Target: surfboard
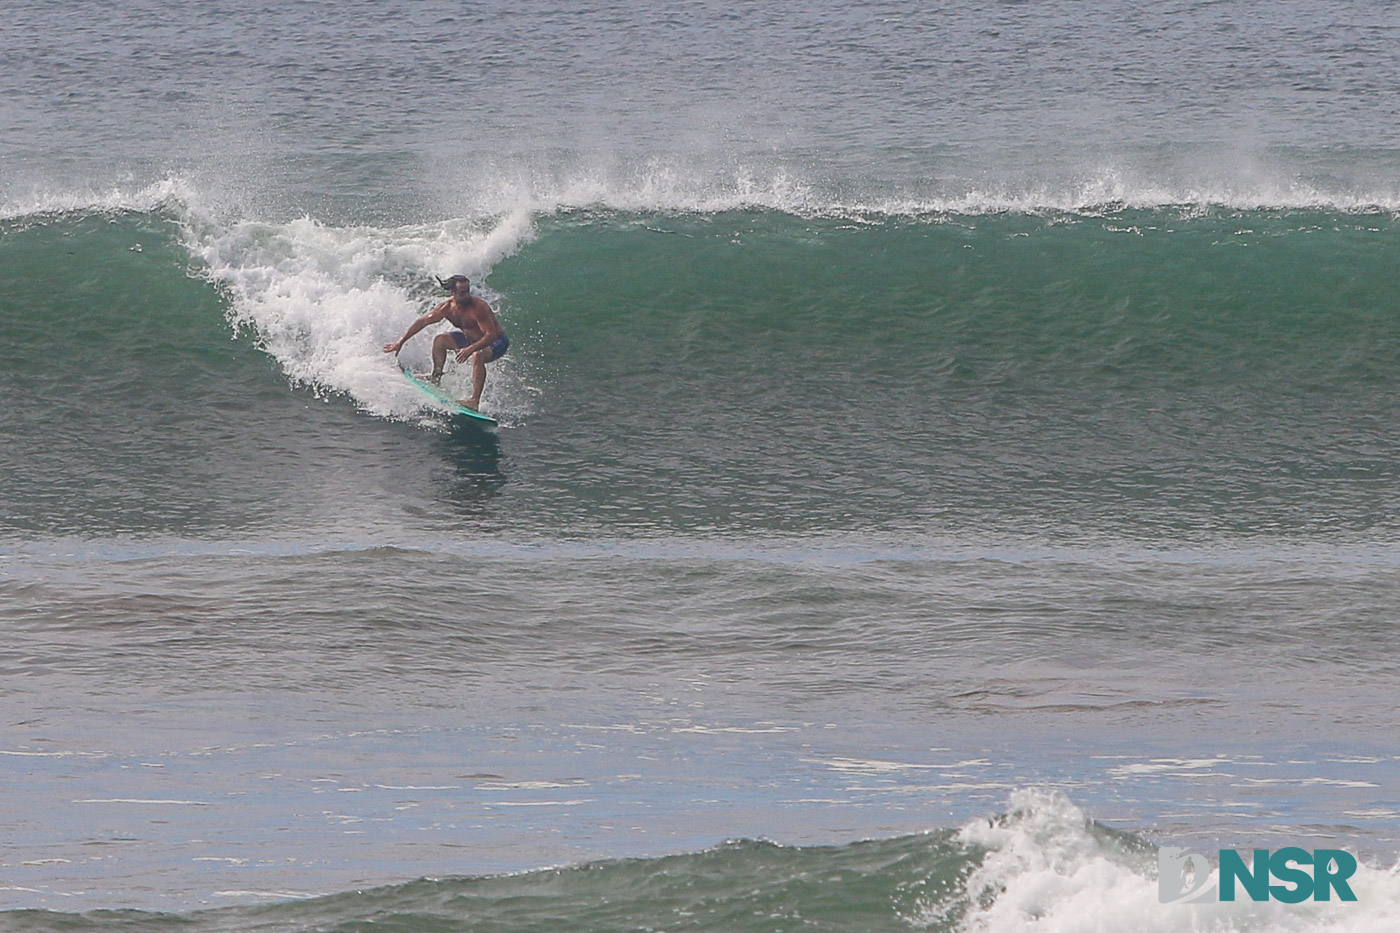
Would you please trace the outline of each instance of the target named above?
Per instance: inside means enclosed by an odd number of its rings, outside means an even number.
[[[497,421],[491,417],[463,406],[439,387],[417,377],[406,367],[401,367],[404,376],[425,395],[446,406],[454,417],[460,417],[468,420],[472,423],[487,427],[497,426]]]

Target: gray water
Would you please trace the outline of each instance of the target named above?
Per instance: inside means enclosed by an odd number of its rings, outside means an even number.
[[[1317,920],[1324,929],[1383,929],[1395,919],[1397,658],[1395,213],[1400,202],[1395,3],[978,4],[506,6],[429,3],[9,5],[0,34],[0,390],[0,923],[58,930],[92,909],[166,910],[210,929],[262,923],[253,913],[193,914],[196,909],[330,894],[335,908],[266,922],[290,930],[370,922],[351,895],[378,885],[707,850],[733,838],[817,847],[870,839],[903,857],[909,833],[978,840],[1018,861],[993,876],[1009,906],[1030,889],[1049,930],[1103,917],[1189,929],[1195,914],[1160,919],[1150,872],[1135,862],[1115,876],[1085,835],[1085,816],[1150,846],[1347,848],[1368,865],[1362,912]],[[379,349],[439,297],[431,277],[461,271],[498,310],[513,339],[484,396],[501,429],[484,435],[425,408]],[[1303,929],[1313,914],[1270,913],[1223,919],[1221,929]],[[409,929],[439,898],[412,886],[392,889]],[[639,907],[615,924],[665,928],[676,918]],[[1030,908],[978,928],[1034,929]],[[403,359],[424,364],[425,337]]]
[[[62,194],[178,174],[196,179],[206,199],[263,214],[416,219],[491,212],[526,194],[554,194],[582,182],[608,193],[774,186],[856,201],[984,196],[1068,201],[1151,192],[1272,200],[1289,194],[1394,199],[1400,67],[1393,52],[1400,14],[1394,2],[1272,3],[1240,1],[1102,5],[1089,15],[1075,2],[986,2],[934,8],[896,1],[843,7],[709,4],[579,6],[358,2],[310,6],[12,3],[0,39],[7,51],[0,105],[9,140],[2,150],[5,195],[22,199],[34,191]]]

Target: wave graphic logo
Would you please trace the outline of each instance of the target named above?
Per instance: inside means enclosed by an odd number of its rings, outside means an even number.
[[[1238,851],[1219,849],[1219,887],[1208,886],[1211,866],[1203,854],[1179,847],[1162,847],[1159,851],[1159,899],[1161,903],[1207,903],[1235,901],[1239,887],[1255,902],[1274,900],[1290,904],[1300,903],[1310,898],[1315,901],[1331,901],[1334,893],[1341,902],[1358,900],[1347,881],[1359,870],[1356,858],[1345,850],[1321,849],[1310,852],[1297,847],[1287,847],[1272,852],[1264,849],[1254,849],[1252,866],[1247,866]]]
[[[1159,901],[1164,904],[1192,902],[1203,903],[1215,903],[1218,899],[1216,888],[1207,884],[1210,874],[1209,863],[1204,855],[1185,848],[1175,847],[1161,847],[1158,852],[1159,872]]]

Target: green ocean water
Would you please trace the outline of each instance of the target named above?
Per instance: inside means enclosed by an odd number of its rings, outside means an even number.
[[[195,918],[195,927],[206,930],[334,930],[384,929],[405,931],[508,930],[554,930],[563,925],[578,931],[630,929],[770,929],[775,923],[819,930],[904,930],[937,904],[946,915],[928,929],[951,929],[968,907],[957,902],[966,876],[981,860],[976,848],[957,844],[947,833],[826,849],[786,849],[770,844],[737,841],[706,852],[660,859],[604,862],[495,878],[426,880],[403,886],[348,893],[306,903],[213,912]],[[115,913],[93,914],[57,927],[78,930],[180,929],[190,927],[189,918]],[[55,929],[53,916],[20,914],[14,929]]]
[[[502,490],[515,532],[803,533],[833,526],[896,534],[986,526],[1198,539],[1218,535],[1386,535],[1395,517],[1396,332],[1393,217],[1378,213],[1113,208],[1087,213],[829,217],[758,210],[687,215],[575,211],[543,218],[483,279],[518,347],[488,394],[488,410],[512,424],[513,482]],[[156,534],[203,528],[216,536],[260,520],[314,534],[277,496],[301,494],[291,463],[313,466],[307,449],[341,449],[346,419],[369,409],[364,475],[399,467],[372,447],[404,445],[414,406],[390,398],[392,363],[377,352],[432,295],[401,253],[429,236],[418,229],[270,226],[277,256],[235,231],[215,270],[192,254],[189,227],[167,213],[56,214],[10,221],[4,238],[7,423],[21,443],[7,448],[10,532]],[[454,450],[464,470],[498,456],[498,438],[471,438]],[[313,268],[321,238],[334,239],[340,284]],[[278,312],[279,293],[305,305],[294,320]],[[376,288],[389,292],[364,309],[354,296]]]

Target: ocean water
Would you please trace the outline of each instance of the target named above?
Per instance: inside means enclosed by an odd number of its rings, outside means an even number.
[[[37,2],[18,0],[0,28],[0,930],[401,931],[1390,931],[1400,927],[1400,276],[1400,3],[1072,2],[717,4]],[[513,338],[482,399],[498,430],[459,426],[406,383],[381,348],[442,296],[433,276],[467,273]],[[1358,857],[1354,903],[1159,904],[1157,847],[1246,848],[1342,848]],[[401,356],[426,366],[427,334]]]

